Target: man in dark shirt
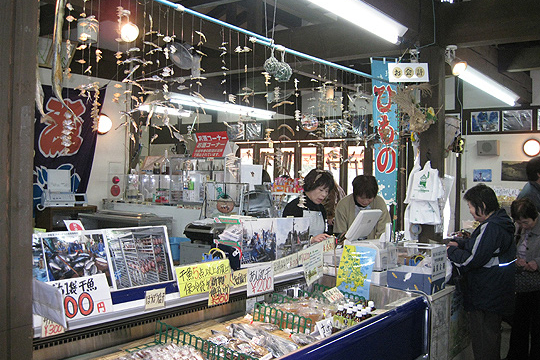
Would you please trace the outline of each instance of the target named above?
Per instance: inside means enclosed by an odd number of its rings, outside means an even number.
[[[540,156],[532,159],[528,162],[526,166],[526,170],[528,181],[523,188],[516,199],[525,198],[529,198],[535,205],[538,211],[540,212]]]

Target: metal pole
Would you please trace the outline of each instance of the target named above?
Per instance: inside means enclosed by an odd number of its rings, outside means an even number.
[[[378,80],[384,82],[388,82],[387,80],[375,77],[369,74],[341,65],[322,59],[294,50],[281,45],[276,45],[273,39],[268,38],[253,32],[203,14],[190,9],[178,4],[165,0],[154,0],[154,1],[173,8],[178,11],[187,13],[198,17],[208,21],[231,29],[250,36],[254,42],[304,59],[325,65],[347,72],[360,76],[374,80]]]

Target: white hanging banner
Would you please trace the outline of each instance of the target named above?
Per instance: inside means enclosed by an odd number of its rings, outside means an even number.
[[[388,63],[389,82],[429,82],[428,65],[427,63]]]

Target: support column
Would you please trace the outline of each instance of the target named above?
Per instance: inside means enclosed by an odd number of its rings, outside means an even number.
[[[429,73],[432,95],[431,97],[423,97],[420,101],[421,105],[430,106],[437,112],[437,122],[431,125],[429,129],[420,134],[420,159],[422,167],[427,161],[431,161],[431,167],[439,170],[439,176],[443,177],[445,172],[444,163],[445,152],[444,147],[445,121],[445,111],[444,107],[445,95],[445,48],[435,45],[421,50],[420,55],[421,62],[429,63]],[[428,240],[442,241],[442,232],[436,233],[436,227],[432,225],[422,225],[422,231],[418,238],[422,242],[428,242]]]
[[[32,359],[32,340],[33,336],[32,317],[32,197],[33,140],[35,113],[36,66],[38,15],[39,4],[34,0],[5,0],[0,15],[0,46],[3,50],[0,56],[0,86],[3,92],[0,101],[0,206],[0,359]]]

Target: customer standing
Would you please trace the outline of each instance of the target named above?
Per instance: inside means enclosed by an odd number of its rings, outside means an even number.
[[[539,214],[533,202],[526,197],[513,202],[511,206],[511,214],[517,226],[516,239],[518,243],[517,248],[516,275],[516,303],[510,339],[510,345],[507,360],[535,360],[540,359],[540,275],[539,271],[540,257],[540,227]]]
[[[500,360],[501,329],[502,317],[511,314],[513,310],[514,290],[514,279],[516,246],[513,240],[515,227],[505,210],[500,208],[496,195],[491,188],[481,183],[471,188],[465,193],[464,198],[467,202],[470,212],[474,219],[480,223],[469,238],[452,241],[447,246],[448,257],[457,268],[462,277],[462,290],[464,297],[464,306],[467,313],[470,336],[475,360]]]
[[[530,160],[529,160],[526,166],[526,171],[528,182],[523,188],[516,199],[529,198],[535,205],[539,213],[540,211],[540,157],[536,157]]]
[[[288,203],[283,210],[283,217],[293,216],[296,217],[308,217],[310,220],[310,229],[309,233],[312,237],[310,242],[320,242],[331,236],[327,233],[327,214],[323,202],[334,188],[335,182],[331,173],[325,170],[313,169],[305,176],[303,187],[304,193],[297,198]]]

